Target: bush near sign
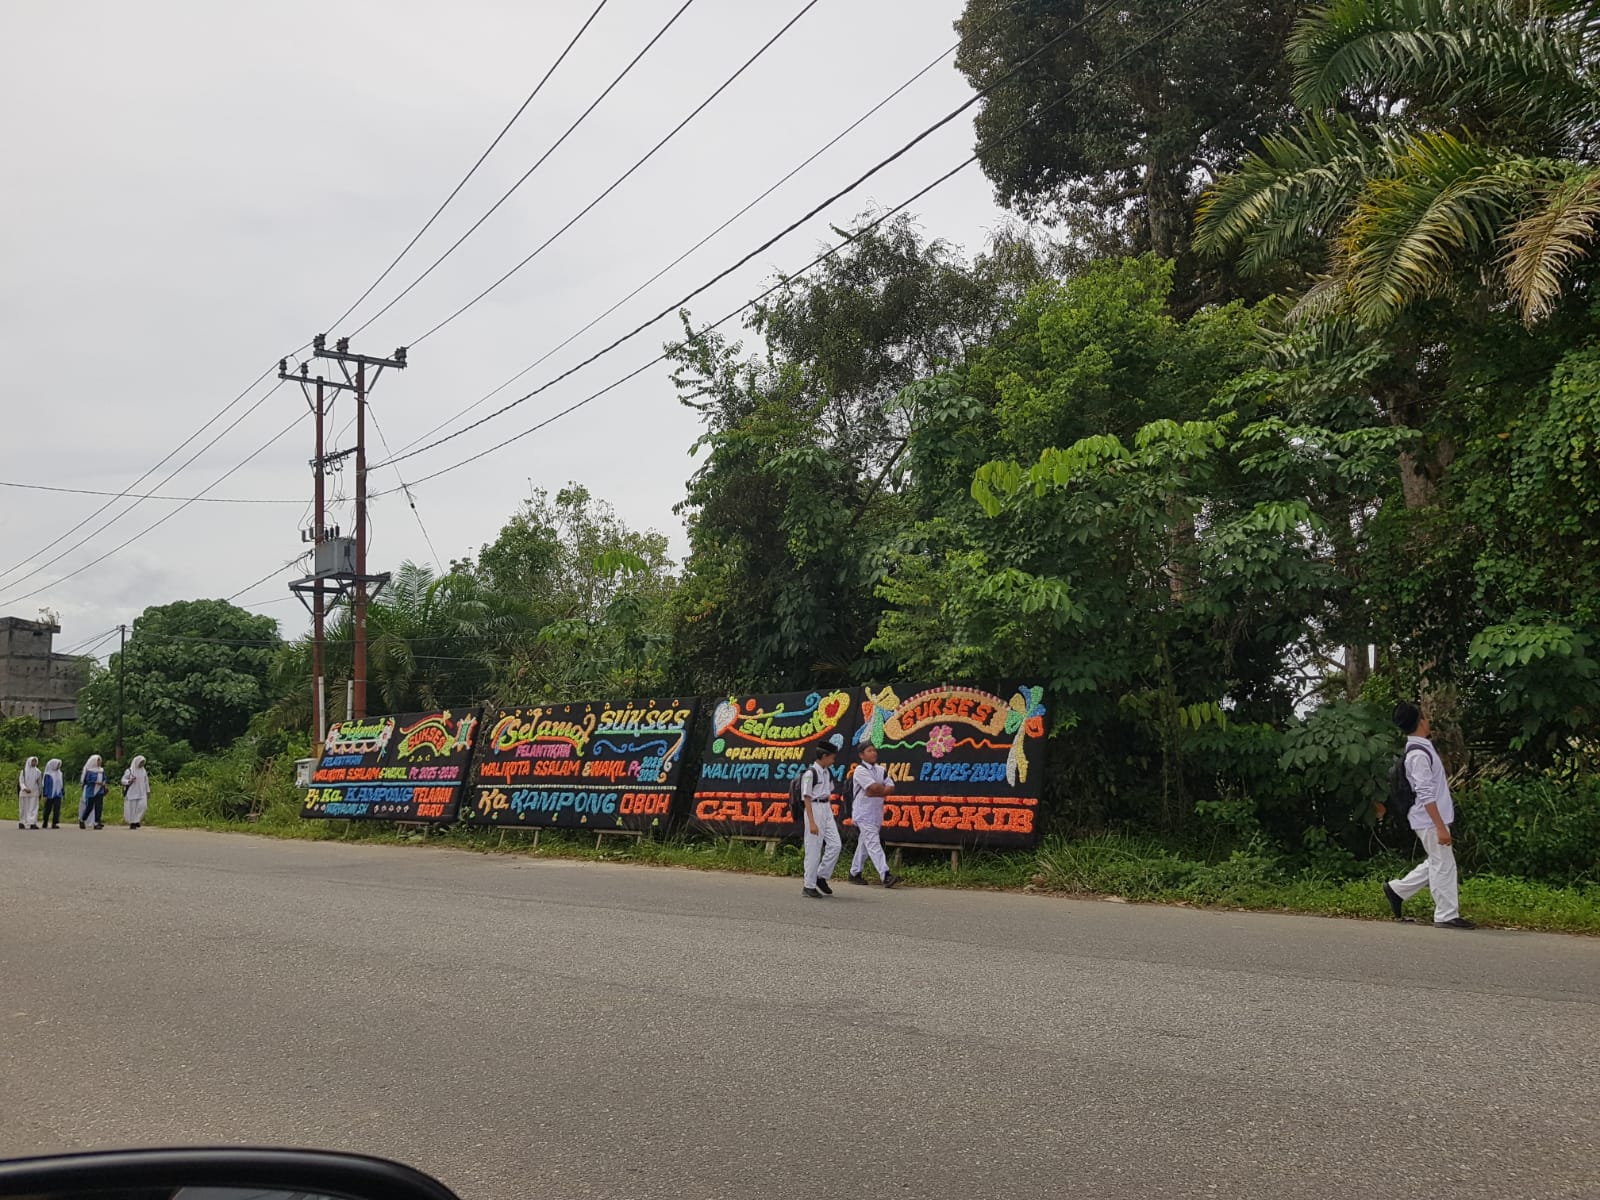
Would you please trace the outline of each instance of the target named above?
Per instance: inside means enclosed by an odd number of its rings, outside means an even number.
[[[806,750],[838,732],[849,746],[859,708],[859,690],[728,696],[715,706],[691,813],[691,826],[711,835],[779,838],[797,835],[801,828],[789,809],[789,782],[801,771]],[[842,784],[850,755],[842,754],[833,771],[837,787]]]
[[[444,710],[342,722],[331,727],[302,805],[302,818],[371,819],[422,822],[451,822],[456,819],[462,784],[472,755],[479,717],[475,709],[460,713]]]
[[[488,718],[472,779],[472,791],[460,814],[464,824],[504,827],[617,829],[642,832],[666,826],[680,778],[695,701],[675,699],[557,704],[500,709]]]

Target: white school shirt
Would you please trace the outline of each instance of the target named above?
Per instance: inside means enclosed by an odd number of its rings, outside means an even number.
[[[1433,820],[1424,807],[1431,802],[1435,804],[1440,818],[1447,826],[1453,824],[1455,816],[1453,801],[1444,767],[1436,749],[1430,740],[1417,735],[1410,735],[1404,750],[1405,771],[1416,797],[1409,813],[1409,823],[1412,829],[1419,832],[1434,829]]]
[[[826,814],[831,817],[832,811],[830,800],[834,789],[834,783],[830,770],[819,763],[813,763],[806,771],[802,790],[804,795],[812,801],[814,813],[818,815]]]
[[[869,796],[866,789],[873,784],[892,784],[883,765],[858,762],[852,774],[853,796],[851,819],[856,826],[882,827],[884,807],[884,796]]]

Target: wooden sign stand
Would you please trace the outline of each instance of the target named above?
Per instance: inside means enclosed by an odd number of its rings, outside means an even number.
[[[952,847],[947,844],[907,842],[883,842],[885,846],[893,850],[892,865],[898,868],[902,864],[902,849],[949,851],[951,872],[959,874],[961,851],[960,847]]]
[[[602,848],[604,840],[609,837],[619,837],[641,839],[645,837],[648,831],[620,828],[612,829],[596,830],[597,835],[595,848],[597,852]]]
[[[728,835],[728,841],[747,843],[758,843],[763,845],[766,857],[775,857],[781,839],[756,835]]]
[[[503,848],[506,835],[513,832],[521,834],[529,831],[531,827],[523,826],[501,826],[499,830],[499,838],[497,842],[497,848]],[[542,830],[542,826],[531,826],[532,839],[531,848],[537,850]]]

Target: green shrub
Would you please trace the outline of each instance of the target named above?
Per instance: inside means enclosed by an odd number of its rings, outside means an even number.
[[[1600,778],[1591,777],[1572,780],[1542,777],[1479,781],[1456,797],[1459,854],[1465,871],[1540,880],[1565,885],[1600,882]]]
[[[287,811],[298,817],[300,802],[293,780],[294,758],[289,755],[262,757],[262,747],[249,737],[239,741],[224,754],[197,758],[185,765],[161,791],[166,806],[177,816],[198,822],[241,821],[253,813],[262,819],[281,820]]]

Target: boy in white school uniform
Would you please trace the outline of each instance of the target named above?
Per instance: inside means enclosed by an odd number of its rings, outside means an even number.
[[[834,733],[817,746],[815,759],[805,768],[800,791],[803,802],[802,822],[804,831],[804,871],[803,894],[810,899],[833,895],[829,880],[837,864],[841,849],[841,842],[831,802],[834,785],[831,769],[844,745],[843,735]]]
[[[1429,737],[1430,723],[1413,703],[1401,702],[1394,707],[1393,721],[1407,736],[1401,765],[1415,798],[1408,813],[1409,823],[1424,847],[1426,859],[1403,878],[1387,882],[1382,889],[1396,920],[1405,920],[1402,903],[1427,887],[1434,901],[1434,923],[1437,928],[1472,930],[1477,927],[1460,916],[1458,904],[1458,878],[1451,827],[1455,817],[1453,802],[1442,761]]]
[[[878,763],[878,749],[870,742],[864,742],[859,749],[859,759],[851,775],[852,799],[851,818],[859,834],[848,879],[853,884],[864,885],[868,882],[863,876],[865,861],[870,858],[885,888],[893,888],[899,881],[889,870],[881,839],[885,797],[895,788],[885,768]]]

